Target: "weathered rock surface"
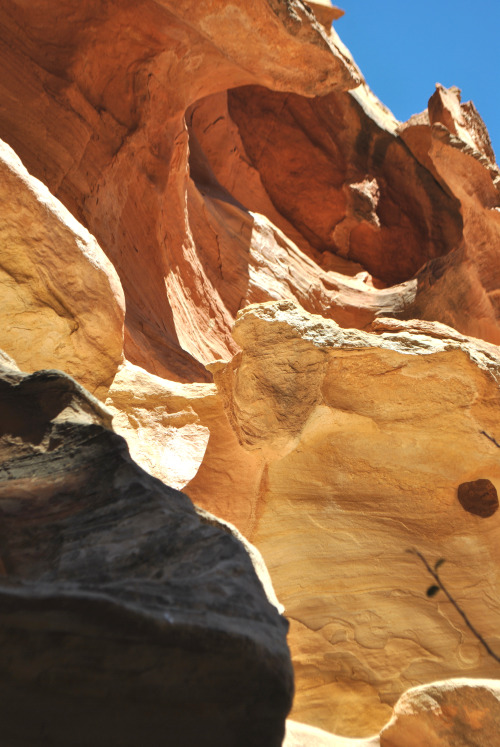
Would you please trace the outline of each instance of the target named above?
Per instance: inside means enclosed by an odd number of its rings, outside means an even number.
[[[240,542],[216,518],[197,514],[187,497],[146,474],[130,458],[124,440],[110,430],[111,414],[68,376],[56,371],[41,371],[27,376],[7,360],[0,383],[0,598],[0,635],[3,653],[0,664],[0,742],[11,747],[32,745],[164,745],[166,740],[175,745],[280,745],[293,688],[289,657],[285,641],[286,623],[266,597],[249,558]]]
[[[399,128],[401,138],[415,156],[429,171],[440,185],[459,200],[463,219],[463,238],[448,255],[429,262],[417,275],[418,289],[415,302],[404,316],[442,321],[464,333],[500,344],[499,318],[500,278],[499,272],[500,230],[500,172],[494,161],[490,142],[485,126],[471,103],[461,104],[458,89],[444,89],[440,85],[429,101],[428,113],[413,117]]]
[[[382,731],[380,737],[380,747],[472,747],[489,747],[498,743],[498,736],[500,732],[500,680],[473,680],[464,678],[442,682],[437,682],[410,690],[403,695],[395,706],[393,719]]]
[[[204,216],[203,221],[192,219],[191,228],[196,243],[205,247],[212,245],[211,265],[217,267],[224,283],[218,292],[232,319],[240,308],[252,303],[285,298],[298,301],[307,311],[333,317],[343,326],[366,327],[377,314],[405,313],[415,298],[416,281],[411,280],[389,288],[376,288],[362,266],[330,254],[323,268],[321,258],[290,223],[282,218],[263,191],[257,172],[248,168],[248,164],[234,155],[234,125],[219,107],[224,107],[224,96],[206,98],[192,108],[189,116],[191,144],[195,142],[217,121],[213,128],[217,133],[203,139],[203,147],[230,173],[218,175],[239,201],[235,205],[214,181],[212,171],[200,169],[192,162],[191,175],[203,200],[197,213]],[[208,221],[211,231],[207,238],[206,226]]]
[[[123,357],[123,335],[124,299],[117,273],[95,240],[51,194],[45,185],[29,175],[12,149],[0,140],[0,200],[2,207],[0,231],[0,345],[26,370],[58,367],[71,374],[92,392],[104,397]]]
[[[458,678],[413,688],[404,693],[395,705],[393,715],[389,723],[382,728],[380,735],[365,739],[350,739],[331,734],[304,724],[288,720],[283,747],[489,747],[497,744],[500,725],[500,680],[493,680]]]
[[[437,184],[429,173],[407,150],[392,128],[382,127],[369,109],[367,113],[356,91],[352,94],[341,92],[310,100],[296,94],[285,95],[262,88],[248,87],[230,91],[228,98],[228,112],[237,125],[247,156],[256,169],[274,205],[317,251],[335,254],[358,263],[387,285],[407,280],[429,259],[446,254],[460,238],[461,221],[456,201]],[[279,153],[283,168],[273,168]],[[360,148],[361,131],[364,140]],[[266,148],[260,147],[265,138]]]
[[[161,379],[127,362],[119,371],[111,388],[106,403],[113,416],[113,426],[128,442],[133,456],[143,468],[156,477],[182,484],[196,503],[211,503],[213,513],[220,516],[227,515],[228,486],[238,484],[238,490],[230,498],[232,523],[245,528],[251,520],[253,509],[253,497],[260,483],[263,461],[260,455],[251,456],[240,444],[227,418],[221,398],[214,384],[182,384]],[[209,502],[205,496],[208,490],[211,496]],[[186,424],[190,426],[190,431],[186,434]],[[210,434],[206,443],[206,432]]]
[[[496,346],[468,338],[440,324],[379,319],[375,334],[339,328],[334,322],[308,314],[286,301],[248,307],[240,314],[233,334],[242,351],[229,362],[210,365],[227,414],[240,445],[238,474],[226,473],[206,499],[186,487],[189,494],[210,510],[210,496],[217,494],[217,512],[234,523],[261,550],[291,625],[290,637],[297,687],[293,717],[339,735],[358,737],[374,735],[390,717],[392,705],[407,687],[441,677],[495,675],[495,666],[445,599],[427,600],[425,571],[406,550],[415,545],[432,560],[445,556],[447,584],[493,646],[500,647],[497,628],[499,512],[483,518],[463,509],[457,491],[462,483],[486,479],[500,489],[498,446],[500,423],[500,359]],[[245,472],[260,476],[242,486],[243,501],[249,506],[246,521],[233,497]],[[208,448],[198,475],[209,476],[212,452]],[[248,453],[248,469],[244,467],[244,452]]]
[[[429,601],[425,571],[406,550],[415,544],[431,560],[446,556],[446,582],[498,651],[499,358],[500,326],[500,177],[486,129],[472,103],[461,103],[459,90],[438,85],[425,111],[401,125],[372,94],[330,23],[340,12],[324,0],[197,1],[14,0],[0,7],[0,136],[20,155],[28,173],[7,145],[0,148],[0,343],[24,370],[61,367],[108,404],[106,410],[59,372],[21,375],[14,361],[0,353],[5,376],[0,389],[0,574],[0,629],[9,658],[0,661],[0,741],[15,745],[164,744],[165,732],[176,745],[279,744],[292,688],[281,620],[265,600],[240,538],[270,599],[278,606],[265,566],[246,538],[261,547],[290,620],[297,689],[294,717],[308,723],[289,722],[286,745],[375,745],[397,699],[408,686],[455,675],[494,676],[493,666],[442,594]],[[381,736],[387,747],[477,737],[494,742],[495,709],[475,709],[476,690],[438,685],[435,693],[404,698]],[[195,502],[234,523],[243,534],[200,510],[150,476],[186,490]],[[138,467],[110,425],[111,414]],[[432,697],[438,706],[422,716],[421,705]]]
[[[493,167],[495,163],[495,156],[487,130],[480,116],[472,102],[461,103],[461,91],[456,86],[447,89],[440,84],[436,84],[436,90],[429,100],[428,105],[428,116],[430,125],[440,124],[444,125],[451,135],[455,135],[477,155],[483,154]]]
[[[296,90],[309,97],[358,85],[360,79],[352,62],[339,50],[302,0],[285,3],[272,0],[218,2],[179,2],[146,0],[137,6],[123,0],[85,2],[37,0],[28,6],[18,0],[0,9],[2,78],[0,82],[0,137],[13,146],[30,172],[41,179],[94,235],[119,272],[127,303],[125,351],[128,359],[159,375],[182,381],[207,380],[202,363],[235,352],[229,330],[238,308],[228,310],[219,295],[226,282],[211,258],[218,245],[209,225],[203,225],[204,242],[194,241],[190,223],[194,219],[203,221],[203,204],[188,176],[189,139],[184,116],[187,108],[200,98],[240,85],[257,84],[281,91]]]
[[[265,215],[306,254],[317,278],[326,270],[339,274],[328,309],[320,312],[344,325],[367,328],[367,317],[386,314],[407,319],[423,318],[452,325],[462,332],[498,343],[500,339],[496,296],[499,288],[496,268],[500,250],[500,216],[499,173],[484,124],[471,103],[461,104],[456,90],[439,88],[429,101],[429,111],[400,125],[364,85],[351,92],[337,91],[312,99],[249,85],[196,102],[188,118],[190,130],[218,182],[246,208]],[[348,276],[357,276],[361,282],[356,304],[343,289]],[[311,312],[311,298],[318,299],[317,281],[312,283],[306,304],[297,294],[296,299]]]
[[[499,343],[497,274],[483,269],[498,262],[500,213],[493,152],[484,125],[471,103],[461,104],[455,89],[437,88],[426,113],[402,127],[364,84],[349,93],[362,79],[351,57],[335,33],[325,31],[336,11],[323,2],[312,3],[320,22],[300,0],[286,4],[265,0],[249,5],[238,0],[221,3],[142,2],[140,10],[121,0],[62,5],[38,0],[28,9],[19,1],[0,11],[3,30],[0,135],[15,148],[32,174],[41,178],[97,239],[120,274],[127,301],[125,353],[128,359],[153,373],[183,382],[209,380],[202,364],[236,353],[230,330],[237,311],[249,303],[291,296],[309,311],[331,317],[343,325],[365,328],[377,314],[442,321],[468,333]],[[276,250],[282,259],[272,265],[266,258]],[[291,255],[289,277],[283,255]]]

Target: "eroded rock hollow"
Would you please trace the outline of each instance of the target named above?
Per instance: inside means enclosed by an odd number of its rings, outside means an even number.
[[[9,654],[0,671],[0,740],[11,745],[163,745],[166,731],[175,745],[281,745],[293,690],[286,634],[293,664],[296,693],[284,743],[292,747],[324,744],[413,745],[427,733],[440,745],[468,744],[474,729],[489,743],[498,723],[497,665],[444,592],[428,599],[429,576],[412,548],[434,563],[443,557],[446,585],[495,651],[499,651],[500,329],[500,174],[485,126],[472,102],[462,102],[459,88],[437,85],[425,110],[401,124],[373,94],[330,23],[342,14],[325,0],[202,0],[14,1],[0,6],[0,296],[0,479],[0,635]],[[451,707],[457,718],[445,728],[441,716]],[[478,727],[466,703],[485,715]]]

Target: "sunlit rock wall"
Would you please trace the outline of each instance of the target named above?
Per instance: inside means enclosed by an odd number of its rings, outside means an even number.
[[[401,124],[374,96],[330,23],[341,14],[326,2],[259,0],[156,2],[15,0],[0,7],[1,103],[0,346],[27,373],[49,367],[63,370],[100,399],[139,466],[171,486],[185,490],[196,504],[231,522],[262,551],[289,622],[296,683],[293,718],[312,727],[289,727],[290,744],[320,739],[314,728],[359,738],[380,732],[399,696],[410,687],[453,676],[493,677],[494,665],[443,594],[427,600],[428,577],[412,546],[434,561],[446,557],[442,572],[460,603],[492,644],[496,644],[499,449],[500,176],[484,123],[471,102],[462,102],[458,88],[437,87],[424,111]],[[387,746],[402,722],[396,712],[396,726],[383,733]]]

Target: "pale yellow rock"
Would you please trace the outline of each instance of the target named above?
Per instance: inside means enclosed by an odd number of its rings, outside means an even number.
[[[339,19],[344,15],[344,11],[339,8],[334,6],[327,0],[311,0],[307,3],[313,11],[318,21],[324,26],[327,31],[329,31],[333,21]]]
[[[0,365],[7,371],[11,370],[14,371],[19,371],[18,367],[14,360],[2,350],[0,348]]]
[[[70,374],[92,393],[104,397],[122,358],[124,307],[124,297],[117,273],[95,240],[62,205],[41,182],[30,176],[12,149],[0,141],[0,201],[2,205],[2,218],[0,228],[0,347],[13,357],[22,370],[31,372],[42,368],[58,368]]]
[[[440,682],[412,689],[405,693],[395,706],[393,718],[380,734],[380,747],[494,747],[500,742],[500,680],[477,680],[462,678]]]
[[[106,404],[113,414],[113,429],[127,440],[131,456],[143,469],[172,487],[182,489],[196,474],[204,456],[209,438],[209,429],[202,425],[193,405],[200,400],[215,396],[215,386],[210,384],[184,384],[168,381],[126,361],[117,373],[110,388]]]
[[[442,577],[493,647],[500,651],[498,631],[500,587],[500,512],[484,519],[463,509],[457,498],[459,484],[485,478],[500,490],[500,453],[493,439],[500,443],[500,360],[497,347],[462,336],[441,324],[377,321],[379,334],[343,329],[331,321],[306,313],[288,300],[251,306],[240,312],[233,335],[242,350],[230,363],[210,366],[240,448],[237,472],[219,471],[217,509],[210,505],[211,489],[200,501],[204,507],[233,522],[261,551],[292,627],[289,638],[296,672],[296,695],[293,718],[342,736],[362,738],[376,734],[390,717],[392,705],[408,687],[442,678],[462,675],[494,677],[496,668],[443,595],[428,600],[425,593],[431,581],[419,560],[406,551],[415,545],[433,562],[445,556]],[[209,446],[198,474],[217,473]],[[242,482],[247,512],[237,515],[234,498]],[[259,459],[262,466],[253,490],[246,474],[255,475]]]
[[[291,720],[287,720],[286,727],[286,735],[283,743],[283,747],[379,747],[380,741],[378,736],[368,739],[353,739],[341,737],[307,725]]]
[[[296,674],[294,717],[308,723],[288,727],[287,747],[376,745],[374,736],[391,718],[393,702],[409,686],[449,674],[493,675],[494,667],[444,597],[429,601],[424,594],[430,582],[418,560],[405,551],[415,545],[434,560],[443,555],[448,560],[442,571],[451,589],[494,646],[496,642],[496,557],[499,531],[497,514],[485,520],[464,511],[455,494],[459,483],[485,477],[500,488],[500,470],[494,438],[500,436],[499,360],[497,347],[466,337],[443,325],[380,319],[374,325],[377,334],[342,329],[333,322],[306,313],[289,300],[252,306],[240,313],[234,336],[242,350],[229,365],[221,361],[210,366],[218,385],[170,383],[126,362],[118,371],[106,403],[114,414],[114,426],[128,441],[134,457],[151,473],[184,489],[199,505],[233,522],[262,552],[291,625],[289,637]],[[280,606],[259,553],[253,562],[275,605]]]

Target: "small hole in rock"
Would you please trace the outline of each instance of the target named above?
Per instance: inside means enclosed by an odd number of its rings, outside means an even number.
[[[495,487],[491,481],[487,479],[479,479],[460,484],[458,488],[458,499],[463,508],[467,511],[475,515],[485,518],[491,517],[495,513],[499,507],[499,503],[497,491]]]

